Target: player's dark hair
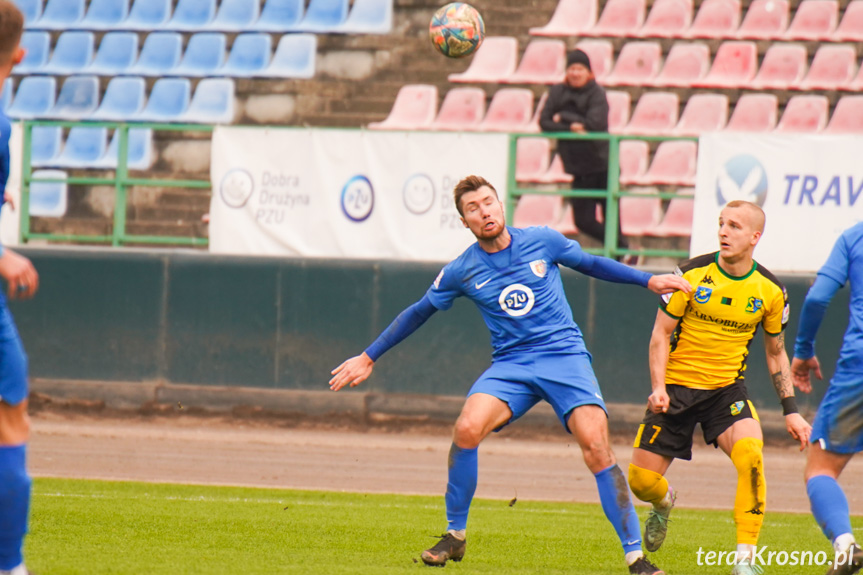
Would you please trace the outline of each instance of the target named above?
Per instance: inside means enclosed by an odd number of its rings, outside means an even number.
[[[483,177],[474,175],[470,175],[462,179],[455,187],[453,192],[454,202],[459,213],[462,217],[464,216],[461,204],[460,202],[463,195],[467,193],[479,190],[482,186],[487,186],[497,195],[496,189]]]
[[[0,58],[4,59],[12,56],[13,52],[17,49],[23,32],[24,24],[23,14],[14,3],[8,0],[0,0]]]

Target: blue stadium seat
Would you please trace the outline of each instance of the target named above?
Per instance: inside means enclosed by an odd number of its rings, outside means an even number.
[[[59,157],[62,147],[62,128],[58,126],[33,126],[31,136],[31,165],[34,167],[52,166],[54,161]]]
[[[43,0],[14,0],[14,2],[21,11],[24,16],[26,28],[33,28],[36,23],[40,18],[43,11]]]
[[[186,112],[181,119],[186,122],[212,124],[224,124],[231,123],[234,117],[235,101],[234,96],[235,92],[234,81],[230,79],[220,78],[208,78],[200,81],[195,91],[194,97]]]
[[[95,51],[95,40],[93,32],[83,31],[63,32],[58,39],[50,59],[41,69],[41,73],[59,75],[68,75],[80,73],[92,63]]]
[[[197,33],[191,36],[179,66],[168,72],[166,74],[181,76],[198,77],[218,74],[225,62],[226,38],[224,34],[216,32],[208,32],[206,33]]]
[[[182,36],[175,32],[156,32],[148,35],[141,50],[138,61],[127,70],[127,74],[147,76],[160,76],[168,74],[179,65],[182,57]]]
[[[85,15],[85,0],[48,0],[43,13],[39,20],[30,26],[31,28],[61,30],[65,30],[77,27],[83,19]]]
[[[165,27],[166,29],[188,31],[196,31],[205,29],[215,18],[216,10],[216,0],[179,0],[172,17]]]
[[[122,27],[122,23],[125,21],[129,14],[129,4],[130,0],[91,0],[85,17],[80,26],[85,29],[96,30],[112,30]]]
[[[11,105],[7,112],[8,117],[16,119],[29,119],[45,117],[54,105],[56,94],[56,78],[43,76],[29,76],[21,80]]]
[[[296,30],[298,25],[302,19],[304,14],[304,0],[266,0],[259,19],[251,28],[256,31],[281,32]]]
[[[223,31],[239,32],[250,30],[260,17],[260,0],[222,0],[215,18],[207,27],[209,29]]]
[[[138,121],[167,122],[183,121],[183,115],[188,110],[191,97],[191,84],[188,78],[161,78],[154,84],[145,108],[137,115],[131,119]]]
[[[0,112],[6,114],[12,103],[13,91],[14,87],[12,78],[7,78],[4,82],[2,88],[2,93],[0,93]]]
[[[107,148],[107,128],[101,127],[87,127],[77,126],[70,129],[60,156],[52,164],[56,167],[81,168],[93,167],[105,155]]]
[[[122,29],[137,30],[155,30],[163,28],[171,18],[172,0],[135,0],[127,18],[122,24]]]
[[[66,214],[67,207],[68,185],[64,182],[42,182],[34,181],[30,183],[29,198],[29,212],[31,216],[42,217],[61,217]],[[64,180],[68,177],[65,172],[57,170],[37,170],[32,173],[32,179],[60,179]]]
[[[153,132],[150,128],[130,128],[128,137],[127,150],[127,168],[131,170],[147,170],[152,166],[153,160],[152,140]],[[96,168],[116,169],[118,162],[118,157],[120,130],[115,128],[113,136],[104,155],[92,166]]]
[[[348,8],[349,4],[348,0],[311,0],[304,18],[296,28],[302,31],[319,32],[328,32],[336,29],[345,22],[348,14]]]
[[[98,109],[90,115],[90,119],[106,121],[124,121],[135,116],[143,110],[145,102],[146,81],[140,77],[115,77],[110,80]]]
[[[221,75],[239,77],[246,77],[261,76],[270,63],[272,50],[272,40],[270,34],[260,33],[239,34],[235,39],[225,66],[220,71]]]
[[[126,73],[136,62],[138,55],[138,35],[133,32],[109,32],[103,36],[94,60],[90,66],[84,71],[88,73],[106,76],[113,76]]]
[[[315,73],[317,38],[315,34],[286,34],[282,36],[276,49],[275,54],[269,66],[259,75],[267,77],[302,78],[312,78]]]
[[[50,33],[45,31],[25,31],[22,36],[20,44],[26,51],[25,56],[21,63],[16,65],[14,69],[15,74],[25,75],[40,71],[47,64],[49,57],[51,40]]]
[[[97,76],[71,76],[65,80],[53,108],[49,112],[49,117],[65,120],[79,120],[88,118],[97,108],[99,103],[99,81]]]
[[[347,20],[340,26],[334,29],[335,32],[354,34],[386,34],[392,31],[393,5],[394,0],[355,0]]]

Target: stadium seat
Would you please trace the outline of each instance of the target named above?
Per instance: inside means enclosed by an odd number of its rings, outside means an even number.
[[[835,107],[829,122],[823,133],[838,134],[863,134],[863,96],[855,95],[848,95],[840,98]]]
[[[317,47],[317,38],[316,34],[295,33],[282,35],[270,64],[260,75],[264,77],[299,78],[312,78],[315,74],[315,67]]]
[[[513,215],[513,226],[521,228],[536,226],[544,226],[555,227],[562,217],[563,209],[563,203],[560,196],[553,194],[531,194],[519,197]]]
[[[686,189],[678,189],[678,193],[680,197],[672,198],[667,207],[663,218],[659,225],[646,231],[645,235],[660,237],[684,237],[691,236],[692,230],[694,206],[694,190],[690,188]]]
[[[170,20],[163,28],[168,30],[191,31],[198,31],[206,29],[214,20],[216,13],[216,0],[178,0],[172,16]]]
[[[565,172],[562,160],[558,154],[554,154],[551,160],[548,168],[545,174],[540,178],[539,183],[556,184],[568,184],[572,182],[573,176]],[[569,221],[572,221],[571,216]]]
[[[782,43],[776,43],[768,47],[758,72],[751,84],[751,88],[761,90],[784,90],[801,81],[805,75],[808,60],[806,47],[802,44]]]
[[[854,46],[842,44],[825,44],[818,48],[807,73],[801,81],[791,85],[790,88],[806,91],[817,90],[835,90],[850,85],[855,75],[857,69],[856,62],[856,50]]]
[[[381,122],[374,122],[367,125],[371,129],[396,130],[410,130],[429,129],[434,120],[437,108],[438,94],[437,87],[432,85],[415,85],[409,84],[401,87],[397,95],[392,108],[387,118]]]
[[[776,95],[770,94],[744,94],[738,99],[725,130],[740,132],[770,132],[776,127],[778,112],[778,100]]]
[[[829,41],[838,23],[838,12],[839,6],[837,0],[803,0],[798,6],[793,19],[783,37],[791,40]]]
[[[59,38],[49,61],[42,68],[41,72],[46,74],[61,75],[68,75],[80,73],[92,63],[95,51],[94,45],[95,41],[93,32],[84,31],[63,32]]]
[[[255,31],[278,32],[282,32],[295,30],[302,19],[304,14],[304,0],[266,0],[258,20],[250,29]]]
[[[142,111],[129,120],[156,122],[172,122],[181,121],[189,106],[191,95],[191,84],[188,78],[160,78],[154,84],[146,105]]]
[[[153,161],[152,130],[148,128],[131,128],[128,133],[127,154],[127,168],[131,170],[148,170],[152,165]],[[114,133],[105,153],[92,167],[107,169],[116,169],[118,164],[118,157],[120,130],[115,128]]]
[[[80,22],[80,27],[89,30],[112,30],[122,27],[122,23],[125,21],[129,14],[129,4],[130,0],[91,0],[85,18]]]
[[[625,236],[642,236],[650,229],[654,228],[660,221],[662,215],[661,206],[661,199],[651,191],[645,191],[636,196],[625,196],[620,198],[620,219],[621,233]]]
[[[620,174],[619,181],[621,185],[628,186],[636,183],[638,178],[646,172],[648,166],[649,148],[648,142],[640,140],[624,140],[620,142],[619,151],[619,158]]]
[[[99,48],[91,65],[86,68],[85,72],[105,76],[113,76],[126,73],[137,61],[139,47],[137,34],[133,32],[109,32],[104,35],[100,43]]]
[[[7,113],[10,118],[17,119],[31,119],[45,117],[54,105],[56,97],[56,78],[43,76],[29,76],[21,80]]]
[[[551,143],[549,139],[540,137],[541,138],[518,138],[516,146],[516,169],[515,173],[516,181],[521,182],[538,182],[548,169],[551,149]]]
[[[226,63],[218,72],[222,75],[236,77],[247,77],[262,76],[270,63],[272,48],[272,40],[270,34],[262,33],[245,33],[236,36]]]
[[[548,92],[544,92],[540,97],[537,103],[527,129],[525,131],[533,133],[538,133],[542,131],[539,122],[541,114],[548,97]]]
[[[837,89],[847,91],[859,92],[863,91],[863,65],[861,65],[856,75],[848,85],[842,86]]]
[[[563,40],[543,39],[537,39],[530,42],[526,48],[515,72],[503,81],[507,83],[532,84],[553,84],[562,82],[564,78],[566,65],[566,46]]]
[[[669,135],[678,122],[679,104],[678,94],[666,92],[646,92],[641,95],[633,111],[631,119],[624,129],[623,133],[633,135]]]
[[[200,81],[197,86],[188,108],[181,120],[186,122],[210,124],[228,124],[233,122],[235,114],[235,84],[232,79],[222,78],[208,78]]]
[[[740,24],[741,12],[741,0],[703,0],[694,18],[691,26],[686,32],[685,36],[689,38],[703,38],[707,39],[722,38],[734,38]]]
[[[791,97],[786,105],[784,112],[774,132],[779,133],[816,133],[821,131],[826,127],[829,113],[829,101],[826,96],[812,95],[799,95]]]
[[[310,0],[307,10],[302,20],[297,27],[299,30],[309,32],[327,32],[335,30],[345,22],[349,11],[349,0]]]
[[[659,71],[662,58],[662,50],[658,41],[630,41],[623,46],[617,57],[613,70],[603,80],[603,85],[613,85],[638,86],[646,84],[650,84]]]
[[[749,7],[743,20],[737,32],[737,37],[743,39],[760,40],[781,39],[788,28],[789,12],[789,4],[787,0],[753,0]]]
[[[489,105],[484,118],[478,127],[479,131],[512,132],[528,132],[532,130],[531,124],[534,108],[534,95],[531,90],[520,88],[502,88],[495,92]]]
[[[40,29],[65,30],[76,28],[83,19],[85,15],[85,0],[48,0],[44,10],[39,20],[31,25],[31,27]]]
[[[530,29],[530,35],[549,36],[580,36],[585,31],[593,27],[596,23],[598,11],[598,0],[558,0],[557,6],[549,22],[544,26]]]
[[[31,166],[38,167],[52,166],[54,161],[59,157],[62,149],[62,128],[58,126],[33,126],[31,134],[30,151],[31,153],[30,158]]]
[[[65,215],[67,208],[68,185],[64,182],[49,182],[31,181],[29,195],[29,215],[37,217],[61,217]],[[66,180],[67,176],[65,172],[57,170],[36,170],[31,175],[34,180],[43,179],[49,179]]]
[[[661,87],[665,86],[676,87],[689,87],[695,82],[705,77],[710,69],[710,49],[706,44],[677,42],[672,46],[658,75],[652,79],[652,85]]]
[[[457,87],[449,90],[444,98],[437,116],[429,129],[449,131],[472,131],[477,130],[485,114],[486,95],[483,89],[471,87]]]
[[[200,32],[192,35],[186,47],[182,60],[178,66],[164,73],[175,76],[194,77],[200,77],[221,74],[221,70],[225,63],[226,39],[225,34],[217,32]]]
[[[602,12],[594,26],[582,32],[582,36],[621,37],[637,37],[645,21],[646,6],[645,0],[606,0]]]
[[[206,27],[209,30],[214,30],[228,32],[243,32],[248,30],[256,23],[260,15],[260,0],[222,0],[215,17]]]
[[[859,42],[863,41],[863,0],[855,0],[848,3],[845,9],[842,19],[831,36],[831,41],[850,42]]]
[[[107,147],[107,128],[101,127],[87,127],[77,126],[71,128],[60,156],[51,163],[55,167],[78,168],[89,168],[94,166],[105,154]]]
[[[22,61],[14,67],[14,73],[18,75],[27,75],[40,72],[42,68],[46,65],[49,59],[51,40],[50,32],[40,31],[25,31],[21,38],[20,45],[25,51],[25,55]]]
[[[393,8],[394,0],[355,0],[346,21],[334,29],[333,32],[352,34],[389,34],[392,30]]]
[[[156,30],[163,29],[170,20],[172,7],[173,3],[172,0],[135,0],[126,19],[122,24],[122,28],[132,30]]]
[[[694,186],[696,173],[697,143],[689,140],[662,141],[657,147],[649,167],[644,175],[637,179],[636,183],[644,185]]]
[[[510,77],[515,71],[518,58],[518,42],[516,38],[505,36],[487,36],[473,57],[469,66],[465,72],[450,74],[448,80],[455,83],[478,82],[485,82],[496,83],[501,82]]]
[[[13,97],[14,84],[12,78],[7,78],[2,85],[2,93],[0,93],[0,112],[6,114],[8,111],[11,105]]]
[[[692,23],[694,9],[692,0],[656,0],[647,16],[646,20],[639,32],[639,37],[674,38],[682,38]]]
[[[675,135],[684,136],[699,136],[704,133],[723,130],[727,122],[729,102],[728,97],[723,94],[704,93],[691,95],[688,99],[679,121],[671,133]]]
[[[614,49],[611,41],[603,39],[585,39],[579,41],[574,48],[580,49],[588,55],[592,70],[598,83],[602,84],[603,79],[610,73],[613,67],[613,61]]]
[[[631,100],[631,96],[629,92],[608,90],[610,91],[606,91],[606,96],[609,106],[609,117],[608,122],[609,128],[609,132],[619,134],[623,133],[625,127],[629,122],[630,118]]]
[[[38,21],[43,11],[43,0],[15,0],[15,4],[23,14],[25,22],[25,28],[35,28]]]
[[[146,76],[161,76],[169,74],[178,66],[182,57],[182,36],[175,32],[154,32],[147,36],[137,62],[127,70],[127,74]]]
[[[721,44],[717,52],[710,70],[705,77],[693,83],[693,86],[715,88],[738,88],[747,87],[757,72],[757,48],[755,43],[751,41],[729,41]]]
[[[98,109],[91,114],[90,119],[105,121],[124,121],[135,116],[143,110],[145,103],[146,81],[140,77],[115,77],[110,80]]]
[[[88,118],[98,108],[100,91],[99,79],[95,76],[69,76],[63,84],[54,106],[49,112],[49,117],[64,120],[74,121]]]

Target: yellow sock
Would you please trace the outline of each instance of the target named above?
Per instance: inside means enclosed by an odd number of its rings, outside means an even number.
[[[762,441],[754,438],[743,438],[735,443],[731,452],[731,459],[738,472],[738,482],[734,508],[734,518],[737,529],[737,544],[756,545],[763,522],[766,503],[766,482],[763,469]]]
[[[630,487],[633,492],[640,500],[654,504],[658,504],[665,496],[668,492],[669,488],[668,483],[665,477],[653,471],[641,468],[630,463],[629,468],[629,481]]]

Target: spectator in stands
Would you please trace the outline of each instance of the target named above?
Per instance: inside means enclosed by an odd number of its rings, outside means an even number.
[[[572,132],[583,134],[594,132],[607,132],[609,107],[604,89],[596,83],[588,55],[579,48],[568,53],[566,73],[563,83],[552,86],[540,117],[540,126],[544,132]],[[588,190],[605,189],[608,184],[608,145],[607,141],[573,140],[558,140],[557,148],[567,173],[573,175],[572,190]],[[602,242],[605,236],[605,225],[597,220],[597,206],[601,206],[604,218],[607,206],[605,198],[571,198],[575,225],[583,233]],[[628,245],[621,233],[618,219],[619,246],[624,248]]]

